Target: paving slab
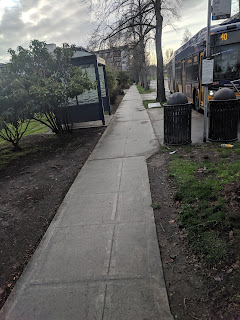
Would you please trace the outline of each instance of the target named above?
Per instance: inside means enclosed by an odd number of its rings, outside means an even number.
[[[109,242],[113,235],[113,230],[114,226],[105,224],[106,225],[83,225],[74,227],[56,228],[55,233],[50,242],[47,249],[42,255],[41,262],[36,266],[30,282],[39,284],[69,282],[89,279],[94,280],[100,279],[108,274],[108,262],[110,253],[111,245]]]
[[[101,224],[111,222],[112,216],[116,206],[118,200],[117,193],[105,193],[86,195],[79,195],[79,192],[74,200],[72,197],[72,199],[74,202],[74,206],[68,206],[63,209],[63,214],[61,219],[59,223],[59,227],[67,227],[81,225]]]
[[[163,295],[161,291],[154,280],[149,278],[146,279],[115,281],[107,285],[106,298],[106,305],[104,313],[104,319],[111,320],[115,319],[120,320],[132,319],[137,320],[137,319],[152,320],[162,320],[169,319],[169,311],[166,307],[167,303],[167,297]]]
[[[14,307],[9,309],[6,319],[11,320],[33,320],[37,319],[46,320],[60,320],[71,319],[82,320],[91,319],[102,320],[102,311],[104,304],[105,284],[101,283],[81,283],[75,284],[69,283],[71,284],[57,285],[30,285],[21,296]]]
[[[146,158],[158,149],[159,145],[147,113],[142,104],[142,100],[135,86],[131,86],[116,114],[93,152],[75,180],[30,262],[20,278],[0,314],[0,319],[17,320],[79,319],[90,320],[96,319],[123,320],[172,320],[164,279],[155,226],[153,211],[151,207],[151,196],[146,162]]]

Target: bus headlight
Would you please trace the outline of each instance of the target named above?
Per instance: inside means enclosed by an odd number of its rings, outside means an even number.
[[[210,90],[209,91],[209,95],[212,96],[214,95],[214,91]]]

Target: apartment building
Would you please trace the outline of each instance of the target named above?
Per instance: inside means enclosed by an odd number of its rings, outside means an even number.
[[[119,70],[125,71],[129,71],[130,65],[130,56],[128,48],[123,46],[124,47],[112,47],[112,48],[95,51],[93,52],[105,60],[107,64]]]

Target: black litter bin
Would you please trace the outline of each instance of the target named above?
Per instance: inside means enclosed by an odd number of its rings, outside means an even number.
[[[182,145],[191,143],[191,128],[192,108],[192,104],[188,102],[187,97],[180,93],[174,93],[169,99],[167,103],[164,107],[164,144],[171,145]]]
[[[236,99],[235,93],[230,89],[224,88],[217,91],[215,95],[213,100],[209,101],[209,125],[208,138],[210,141],[221,142],[227,142],[234,141],[238,139],[238,129],[239,109],[240,101]]]

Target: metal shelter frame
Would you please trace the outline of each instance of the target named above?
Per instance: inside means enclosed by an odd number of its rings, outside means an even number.
[[[75,123],[93,121],[101,120],[104,126],[105,122],[104,112],[107,111],[109,115],[111,114],[108,88],[106,72],[105,60],[88,51],[81,47],[76,47],[77,50],[71,60],[72,65],[79,67],[82,67],[92,65],[94,66],[95,73],[97,85],[98,102],[83,103],[79,104],[78,103],[76,98],[76,104],[72,104],[68,106],[67,111],[67,116],[69,120],[72,124]],[[103,96],[101,88],[99,68],[103,68],[104,84],[106,94],[107,95]],[[62,118],[59,113],[58,117]]]

